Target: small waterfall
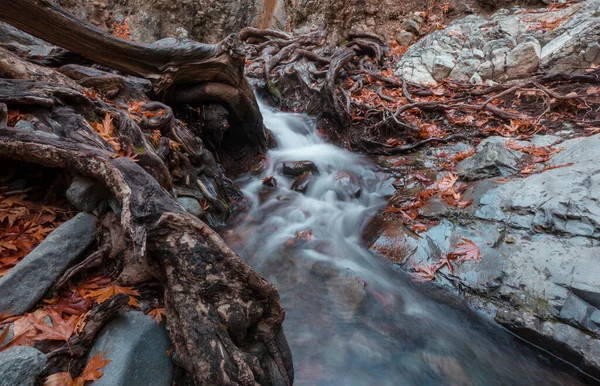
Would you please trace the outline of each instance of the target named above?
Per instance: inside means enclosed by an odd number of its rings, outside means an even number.
[[[328,144],[318,137],[314,120],[304,115],[278,112],[261,105],[265,124],[276,138],[278,146],[267,153],[261,175],[248,175],[239,180],[250,207],[227,233],[226,240],[250,264],[279,288],[286,311],[285,331],[293,353],[297,385],[577,385],[578,381],[552,369],[548,361],[503,330],[465,308],[452,296],[431,286],[415,284],[408,275],[395,271],[386,261],[367,250],[361,242],[361,231],[372,216],[386,204],[380,191],[381,182],[375,167],[368,159]],[[311,160],[319,171],[302,175],[304,193],[291,189],[295,179],[284,175],[282,162]],[[275,187],[266,186],[262,180],[272,176],[278,180]]]

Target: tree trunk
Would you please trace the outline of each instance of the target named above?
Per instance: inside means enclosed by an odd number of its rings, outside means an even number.
[[[170,88],[175,96],[179,88],[208,83],[212,86],[207,95],[201,89],[197,95],[200,101],[216,98],[225,105],[233,119],[232,126],[240,125],[248,139],[263,152],[266,148],[266,139],[261,115],[253,91],[244,75],[244,57],[240,50],[240,42],[234,34],[217,44],[203,44],[190,40],[164,45],[157,44],[151,45],[137,43],[121,39],[107,33],[91,25],[78,20],[59,7],[46,0],[0,0],[0,20],[51,43],[69,50],[91,60],[126,73],[151,80],[156,92],[163,92]]]

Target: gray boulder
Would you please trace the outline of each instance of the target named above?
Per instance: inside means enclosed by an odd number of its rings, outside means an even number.
[[[84,176],[76,175],[66,193],[67,199],[78,209],[85,212],[91,212],[98,206],[99,202],[109,196],[109,190],[101,183],[93,179]]]
[[[451,281],[440,275],[435,279],[440,284],[468,289],[469,301],[474,307],[487,310],[501,324],[536,341],[541,346],[589,371],[600,371],[600,261],[599,257],[600,219],[600,135],[565,140],[559,146],[564,149],[552,157],[548,164],[562,167],[523,177],[514,177],[503,185],[486,178],[469,183],[464,195],[466,199],[473,199],[473,204],[462,211],[434,200],[422,208],[425,217],[438,223],[417,236],[403,231],[403,223],[386,223],[378,236],[372,237],[371,248],[393,258],[394,252],[411,251],[409,264],[431,264],[439,261],[439,257],[454,250],[463,237],[472,240],[480,249],[482,258],[478,263],[471,261],[455,264]],[[536,136],[530,141],[539,146],[548,146],[561,140],[555,136]],[[491,144],[503,144],[501,137],[480,143],[478,154]],[[463,171],[477,159],[478,153],[460,163],[458,169]],[[496,175],[502,174],[497,164],[491,163]],[[473,168],[484,175],[490,168]],[[441,272],[449,274],[445,266]]]
[[[94,241],[96,232],[96,217],[85,213],[80,213],[61,225],[48,235],[45,240],[41,243],[10,271],[4,277],[0,278],[0,313],[5,311],[18,315],[28,311],[39,302],[63,272],[78,259],[81,255]]]
[[[484,140],[478,145],[475,155],[460,162],[457,166],[457,170],[459,174],[466,179],[473,180],[499,176],[508,176],[518,171],[518,162],[524,157],[523,153],[508,149],[505,145],[506,139],[502,137],[489,137]]]
[[[142,312],[130,311],[120,315],[108,324],[101,332],[90,352],[88,360],[97,352],[106,353],[105,358],[112,361],[104,367],[104,375],[98,380],[90,384],[97,386],[170,386],[173,378],[173,363],[167,352],[170,348],[170,341],[163,325],[159,326],[156,322]]]
[[[34,386],[37,378],[42,372],[46,364],[46,356],[41,352],[35,348],[23,346],[17,346],[0,353],[0,386]]]

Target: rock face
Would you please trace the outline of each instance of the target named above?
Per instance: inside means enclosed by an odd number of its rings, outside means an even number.
[[[446,78],[460,82],[483,83],[487,80],[496,81],[504,81],[523,78],[532,75],[539,69],[548,73],[583,72],[593,64],[600,64],[600,47],[597,38],[600,28],[600,22],[596,15],[600,7],[600,0],[590,0],[558,10],[542,12],[529,12],[516,9],[512,11],[506,10],[499,11],[487,19],[483,17],[472,15],[456,20],[444,29],[433,32],[409,48],[396,67],[396,74],[409,81],[424,84],[434,84]]]
[[[98,380],[90,384],[97,386],[170,386],[173,378],[173,364],[167,352],[170,347],[170,342],[167,334],[163,326],[159,326],[156,322],[141,312],[132,311],[121,314],[107,325],[100,334],[90,352],[90,359],[96,352],[107,352],[105,357],[112,360],[104,369],[104,375]]]
[[[106,30],[111,30],[114,22],[121,24],[126,18],[130,27],[133,39],[142,42],[149,43],[167,37],[190,38],[199,41],[211,43],[217,42],[247,26],[253,26],[261,28],[283,28],[286,20],[286,14],[283,0],[178,0],[174,1],[166,0],[149,1],[145,0],[102,0],[91,2],[84,0],[60,0],[59,4],[82,19],[88,20],[93,24]]]
[[[34,386],[36,379],[42,372],[46,364],[46,356],[41,352],[35,348],[23,346],[17,346],[0,353],[0,386]]]
[[[481,249],[482,261],[477,263],[471,261],[456,265],[453,283],[441,277],[437,280],[448,286],[457,285],[474,295],[472,302],[476,307],[486,309],[496,320],[538,344],[551,350],[596,376],[600,373],[600,187],[600,134],[591,137],[566,140],[558,146],[564,148],[547,163],[552,166],[567,165],[522,178],[514,177],[507,183],[499,184],[485,178],[491,170],[493,176],[502,173],[497,163],[490,163],[494,168],[469,168],[468,173],[476,173],[477,181],[470,184],[465,194],[466,199],[473,198],[473,204],[465,210],[458,210],[439,202],[432,202],[424,208],[424,215],[441,221],[416,237],[393,224],[372,244],[375,250],[401,245],[408,251],[414,251],[407,265],[434,263],[464,238],[470,239]],[[467,166],[481,165],[485,167],[490,144],[502,143],[497,139],[491,138],[477,148],[478,154],[464,161],[459,168],[465,171]],[[544,145],[555,142],[556,136],[534,137],[533,144]],[[496,148],[495,154],[501,154],[500,148]],[[503,167],[508,163],[504,156]],[[503,157],[490,157],[496,160]]]
[[[7,311],[12,314],[19,315],[31,309],[46,293],[59,277],[92,243],[95,239],[96,229],[96,217],[85,213],[81,213],[61,225],[48,235],[44,241],[40,244],[7,274],[0,279],[0,313]]]

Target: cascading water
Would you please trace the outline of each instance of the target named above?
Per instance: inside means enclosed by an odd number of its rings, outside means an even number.
[[[504,331],[461,307],[440,303],[439,298],[445,296],[446,303],[453,298],[429,287],[413,284],[407,275],[394,271],[389,264],[366,249],[361,243],[361,231],[370,218],[386,202],[378,190],[380,183],[374,166],[365,158],[325,143],[317,135],[313,121],[305,115],[276,112],[261,106],[265,124],[276,138],[278,146],[268,152],[264,170],[260,176],[247,176],[239,180],[251,207],[228,233],[228,242],[241,256],[279,289],[286,311],[285,332],[293,353],[296,385],[577,385],[577,380],[551,369],[548,362]],[[302,193],[291,189],[294,179],[283,175],[282,162],[311,160],[320,171],[304,175],[306,191]],[[264,186],[262,179],[272,175],[278,180],[276,187]]]

